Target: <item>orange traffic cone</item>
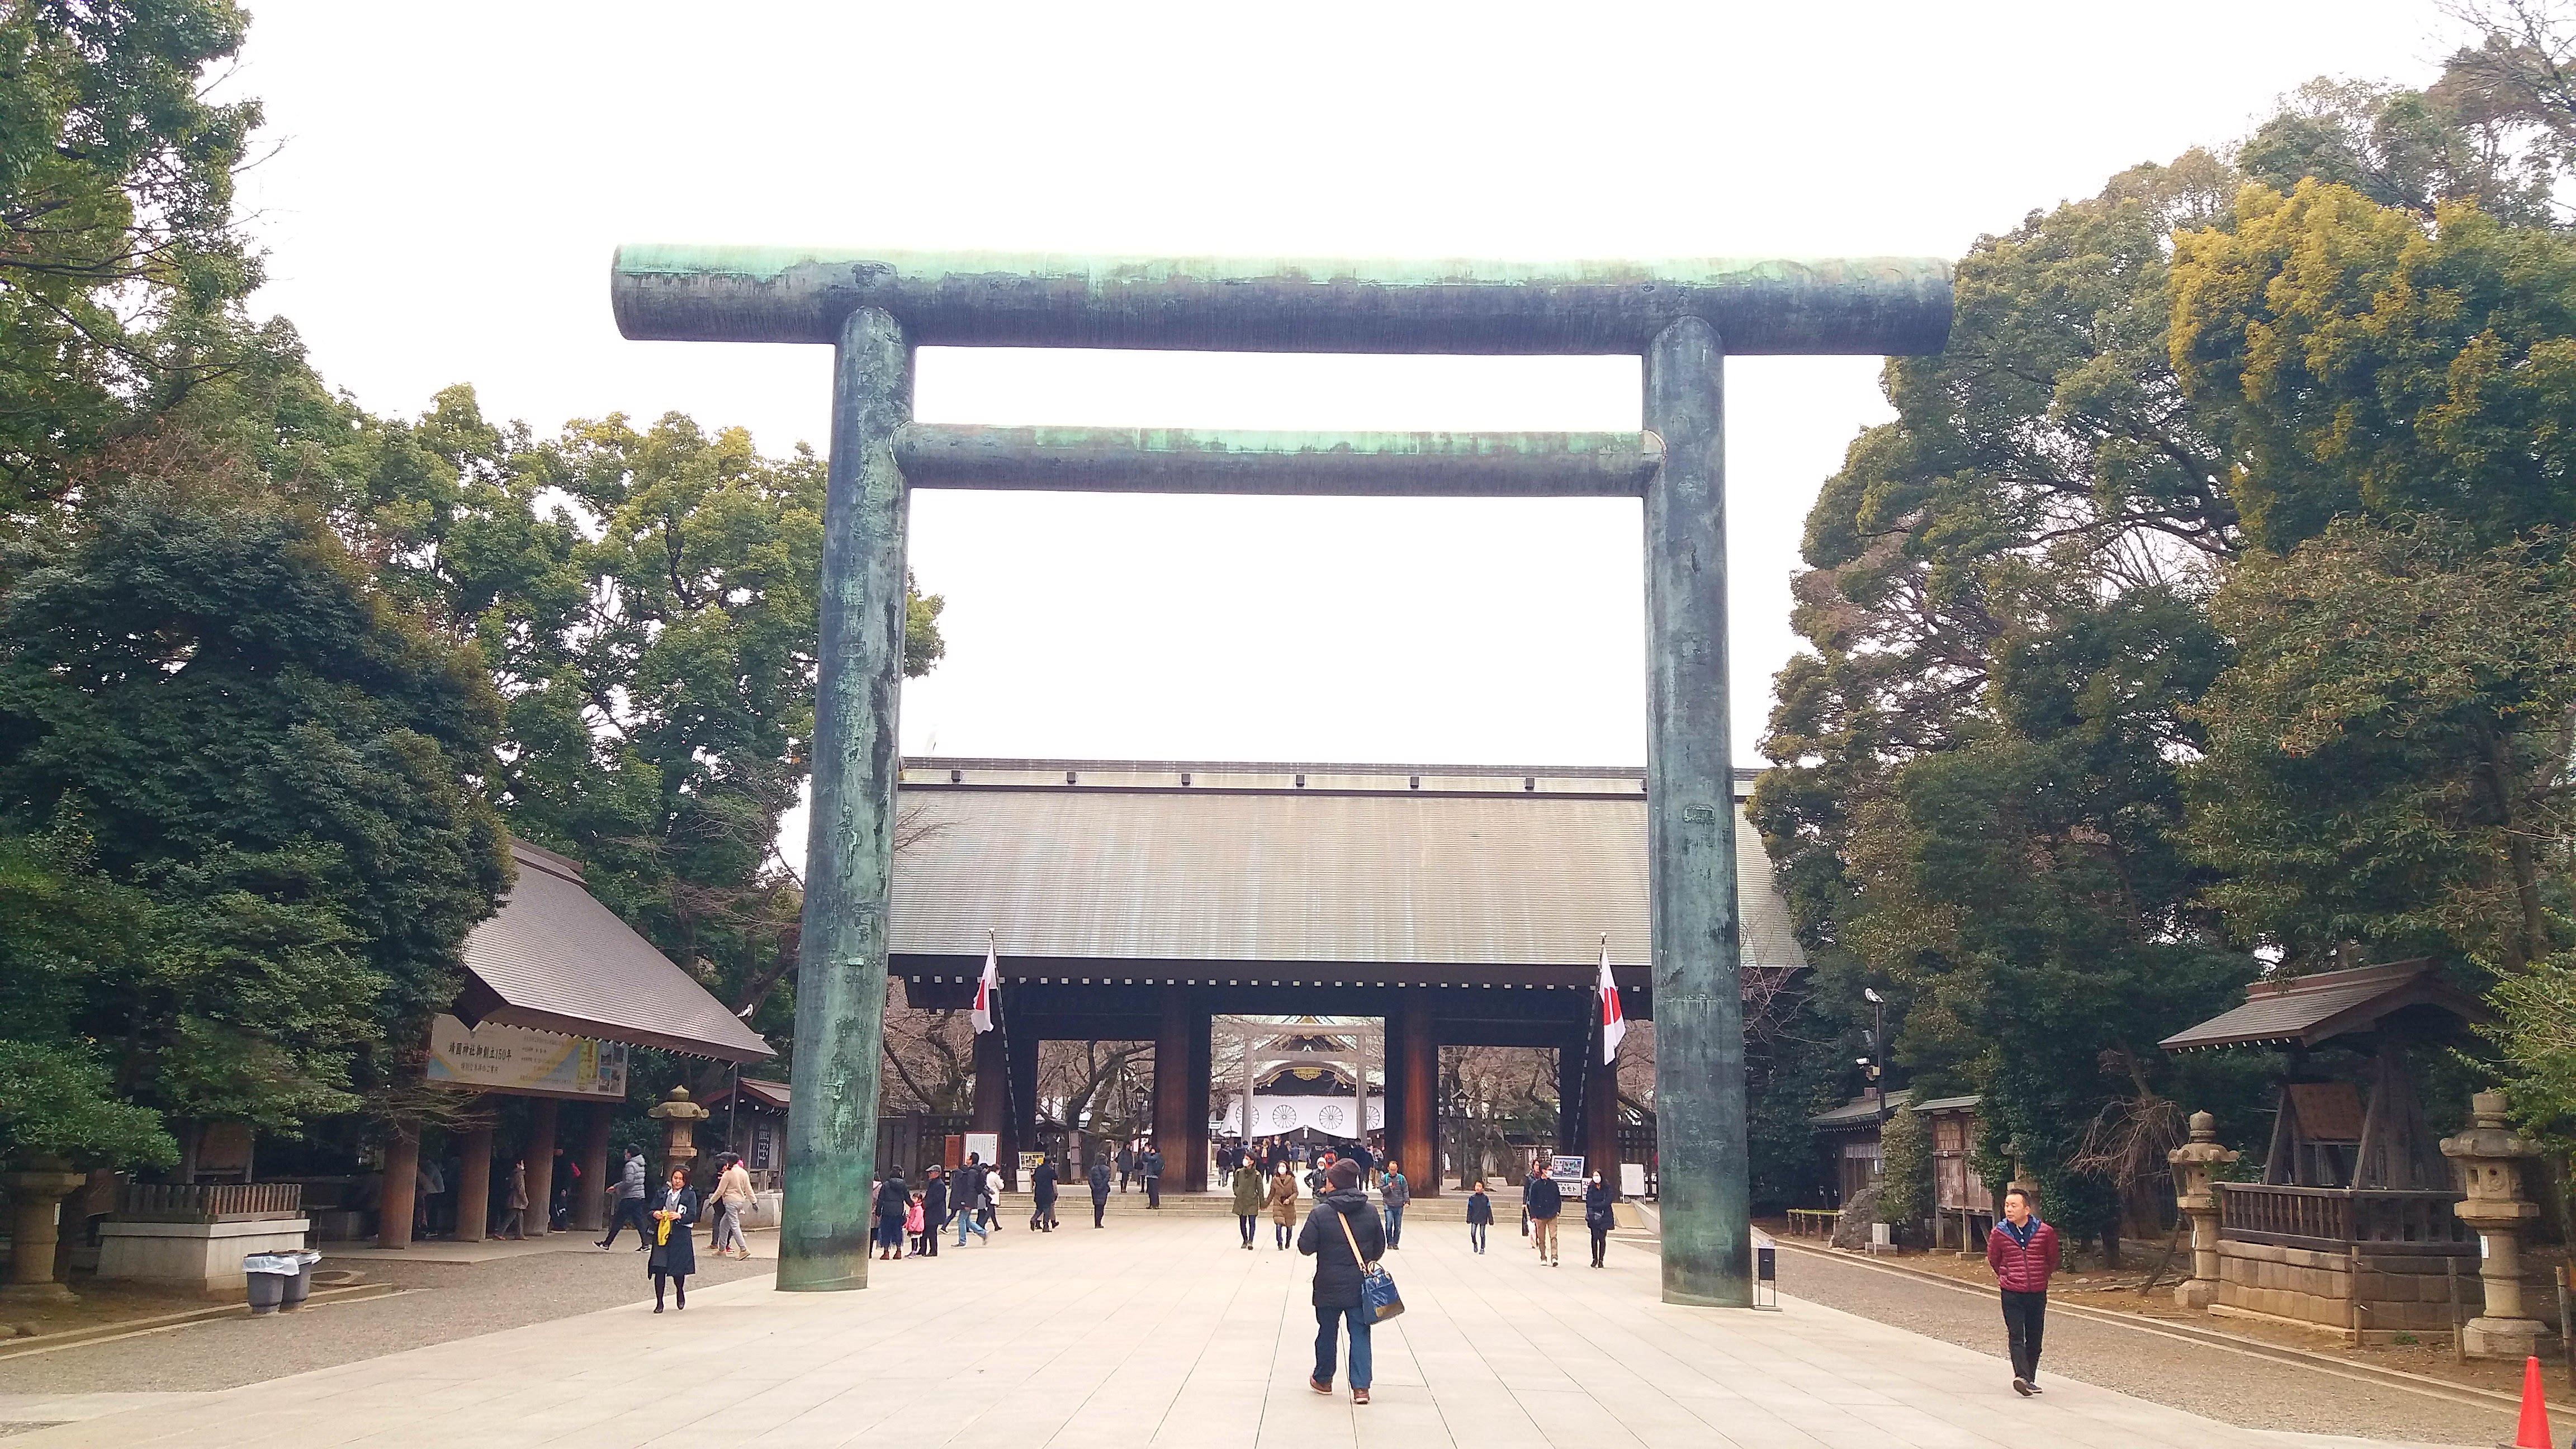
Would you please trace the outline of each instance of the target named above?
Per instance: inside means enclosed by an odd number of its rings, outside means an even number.
[[[2513,1449],[2552,1449],[2551,1432],[2543,1393],[2540,1361],[2535,1355],[2527,1358],[2519,1419]]]

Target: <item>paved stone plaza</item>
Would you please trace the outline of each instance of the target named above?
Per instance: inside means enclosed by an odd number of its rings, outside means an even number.
[[[1651,1255],[1614,1244],[1612,1269],[1539,1268],[1506,1223],[1483,1258],[1468,1254],[1459,1225],[1418,1223],[1394,1261],[1412,1311],[1376,1333],[1376,1401],[1363,1409],[1305,1388],[1313,1332],[1305,1263],[1292,1253],[1237,1250],[1231,1221],[1121,1214],[1105,1232],[1074,1224],[1046,1239],[1015,1230],[937,1259],[879,1264],[874,1288],[859,1294],[781,1295],[754,1278],[698,1292],[685,1315],[635,1305],[424,1347],[220,1393],[65,1403],[65,1413],[117,1410],[11,1439],[14,1446],[455,1446],[797,1446],[858,1444],[1324,1446],[1699,1445],[1855,1449],[2075,1446],[2079,1449],[2351,1444],[2362,1441],[2244,1429],[2059,1378],[2039,1400],[2015,1398],[2000,1359],[1799,1301],[1762,1313],[1673,1309],[1657,1303]],[[2465,1413],[2459,1444],[2486,1437]]]

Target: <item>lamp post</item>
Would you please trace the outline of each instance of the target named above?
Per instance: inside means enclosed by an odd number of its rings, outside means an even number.
[[[1871,1039],[1872,1055],[1865,1060],[1869,1078],[1876,1088],[1878,1125],[1883,1136],[1888,1114],[1883,1072],[1880,1065],[1885,1057],[1884,1032],[1884,997],[1873,988],[1864,987],[1864,997],[1873,1006],[1873,1025]]]

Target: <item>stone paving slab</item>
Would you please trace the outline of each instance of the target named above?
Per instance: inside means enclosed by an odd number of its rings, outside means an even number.
[[[1239,1250],[1231,1221],[1134,1221],[1040,1236],[1014,1231],[938,1258],[877,1264],[867,1292],[781,1295],[756,1278],[701,1290],[688,1311],[654,1315],[646,1303],[453,1341],[233,1390],[114,1412],[14,1437],[11,1448],[195,1446],[536,1449],[540,1446],[819,1449],[884,1442],[994,1446],[1297,1446],[1720,1446],[1724,1449],[2032,1449],[2259,1449],[2385,1443],[2242,1428],[2059,1378],[2039,1400],[2015,1397],[2000,1359],[1792,1299],[1775,1312],[1698,1311],[1660,1304],[1652,1256],[1614,1247],[1611,1268],[1546,1267],[1501,1233],[1479,1258],[1456,1231],[1414,1234],[1393,1260],[1411,1311],[1376,1331],[1373,1405],[1308,1390],[1314,1329],[1305,1263],[1293,1253]]]

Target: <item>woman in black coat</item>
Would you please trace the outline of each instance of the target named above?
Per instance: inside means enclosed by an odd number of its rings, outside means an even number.
[[[1306,1219],[1298,1239],[1299,1253],[1316,1258],[1312,1297],[1319,1328],[1316,1343],[1316,1368],[1309,1385],[1317,1394],[1331,1394],[1338,1337],[1345,1324],[1350,1343],[1350,1380],[1355,1404],[1368,1404],[1372,1378],[1371,1323],[1361,1293],[1363,1265],[1377,1261],[1387,1250],[1383,1223],[1359,1188],[1360,1164],[1345,1158],[1332,1164],[1328,1177],[1329,1186]]]
[[[655,1288],[655,1313],[663,1312],[666,1277],[676,1292],[678,1309],[685,1310],[685,1280],[695,1269],[692,1230],[699,1217],[700,1197],[688,1184],[686,1168],[673,1167],[666,1187],[656,1200],[651,1215],[656,1225],[647,1268]]]
[[[1615,1223],[1612,1205],[1616,1197],[1597,1171],[1588,1176],[1584,1191],[1585,1221],[1591,1240],[1591,1267],[1603,1268],[1608,1235]]]
[[[904,1244],[906,1223],[910,1205],[910,1187],[898,1174],[887,1178],[880,1184],[874,1206],[880,1260],[890,1260],[898,1256]]]

